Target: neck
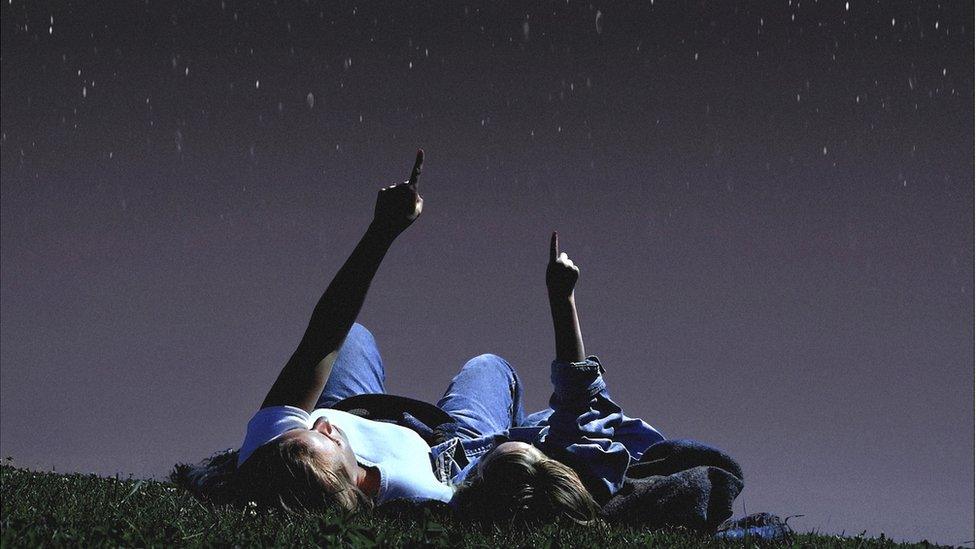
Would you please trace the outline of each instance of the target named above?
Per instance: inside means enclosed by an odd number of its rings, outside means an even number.
[[[377,495],[380,487],[380,475],[378,470],[374,467],[366,467],[360,466],[360,473],[357,475],[356,484],[358,488],[371,497]]]

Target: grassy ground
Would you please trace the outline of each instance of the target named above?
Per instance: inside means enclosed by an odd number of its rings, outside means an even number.
[[[44,546],[130,546],[215,545],[228,546],[311,545],[368,547],[383,546],[551,547],[568,546],[602,547],[623,546],[696,547],[704,546],[729,547],[744,544],[720,543],[683,531],[653,532],[628,528],[572,528],[549,525],[530,531],[503,530],[484,532],[451,522],[439,522],[430,518],[411,521],[366,516],[347,520],[332,514],[299,518],[261,514],[249,509],[213,508],[202,504],[166,482],[105,478],[92,475],[38,473],[2,464],[0,468],[0,547]],[[826,547],[887,547],[902,546],[883,538],[843,538],[803,534],[792,541],[796,545]]]

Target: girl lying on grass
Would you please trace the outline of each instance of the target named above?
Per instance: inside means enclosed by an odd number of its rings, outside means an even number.
[[[579,269],[567,255],[559,252],[558,233],[552,232],[546,281],[554,330],[556,358],[551,365],[552,394],[549,408],[520,420],[504,434],[508,441],[497,445],[459,475],[464,481],[452,502],[461,515],[485,522],[537,522],[561,516],[580,522],[592,521],[598,508],[596,501],[604,503],[621,488],[628,465],[637,461],[648,447],[665,439],[658,431],[642,420],[627,417],[610,398],[603,376],[603,367],[594,355],[586,358],[573,290],[579,277]]]
[[[664,437],[644,421],[625,417],[609,397],[596,357],[585,358],[573,292],[579,271],[558,248],[557,236],[553,233],[547,279],[556,340],[556,359],[552,365],[553,392],[549,409],[526,417],[523,410],[521,382],[510,364],[496,355],[480,355],[464,365],[436,407],[408,399],[384,395],[385,371],[373,336],[355,321],[380,262],[398,235],[420,216],[424,204],[417,187],[424,154],[419,150],[409,181],[379,190],[373,219],[367,231],[317,303],[303,338],[248,424],[246,435],[237,457],[237,476],[242,498],[289,511],[308,511],[332,506],[353,512],[398,499],[450,502],[463,516],[486,521],[518,520],[528,522],[565,517],[584,524],[596,519],[599,509],[593,495],[603,502],[620,487],[628,463]]]

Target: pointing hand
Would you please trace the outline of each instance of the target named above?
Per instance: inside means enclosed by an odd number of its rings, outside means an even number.
[[[393,236],[398,235],[409,226],[420,216],[423,208],[423,200],[418,191],[418,181],[422,168],[424,153],[422,149],[418,149],[414,166],[409,179],[402,183],[383,188],[379,192],[376,200],[373,224]]]
[[[546,276],[546,282],[550,297],[567,297],[572,295],[575,285],[579,277],[580,271],[566,253],[559,253],[558,233],[554,231],[551,235],[549,261]]]

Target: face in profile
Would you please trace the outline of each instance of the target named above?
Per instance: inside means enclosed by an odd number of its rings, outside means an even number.
[[[347,437],[340,428],[330,423],[327,418],[323,417],[315,421],[311,429],[296,429],[283,434],[281,440],[297,440],[307,447],[328,470],[343,470],[354,483],[360,477],[361,469]]]

